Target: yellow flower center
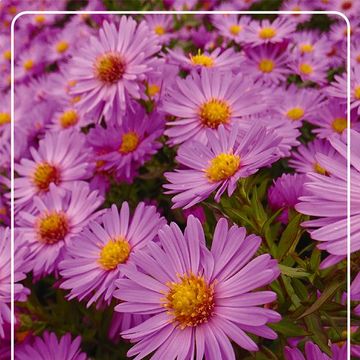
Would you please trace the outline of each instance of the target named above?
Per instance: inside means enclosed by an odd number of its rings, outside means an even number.
[[[328,173],[325,168],[321,167],[317,162],[316,164],[315,162],[314,167],[315,172],[316,172],[323,175],[328,175]]]
[[[240,166],[240,157],[233,154],[221,153],[210,161],[210,164],[206,170],[205,169],[206,176],[210,182],[216,182],[225,180],[229,178],[234,175]]]
[[[356,58],[356,62],[360,64],[360,53]]]
[[[332,122],[332,127],[334,131],[340,134],[347,128],[347,119],[345,118],[335,118]]]
[[[17,11],[17,8],[14,6],[10,6],[8,9],[8,13],[12,15],[16,15]]]
[[[276,30],[274,28],[270,27],[263,27],[259,32],[260,39],[261,38],[265,40],[266,39],[270,39],[276,36]]]
[[[11,122],[11,117],[9,113],[5,112],[0,112],[0,126],[7,124]]]
[[[286,115],[289,119],[294,120],[294,121],[299,120],[303,117],[305,112],[303,108],[299,107],[295,107],[291,109],[286,113]]]
[[[67,128],[76,125],[79,119],[79,117],[76,111],[77,110],[71,109],[69,110],[67,110],[62,113],[59,119],[61,127],[63,128]]]
[[[40,217],[37,222],[37,229],[40,243],[41,242],[49,245],[54,244],[64,239],[64,237],[68,234],[69,230],[69,224],[68,220],[66,216],[63,212],[59,212],[53,211],[55,212],[48,213],[44,216]]]
[[[74,96],[70,99],[69,103],[70,101],[70,104],[74,104],[78,103],[81,99],[81,96],[79,95],[75,96]]]
[[[131,247],[126,239],[121,237],[110,240],[102,249],[101,249],[98,262],[105,271],[114,270],[118,265],[126,262],[129,257],[131,251]]]
[[[156,27],[155,25],[154,31],[156,34],[160,36],[165,34],[166,32],[166,31],[163,26],[159,25],[157,25]]]
[[[45,191],[45,192],[49,190],[49,186],[52,182],[53,183],[57,186],[60,182],[60,173],[58,169],[54,166],[46,162],[37,165],[36,169],[33,175],[33,182],[40,191]]]
[[[3,58],[8,61],[12,60],[11,59],[11,51],[9,50],[7,50],[3,52]]]
[[[97,58],[95,64],[95,74],[99,80],[105,83],[110,85],[115,83],[119,81],[122,77],[125,71],[125,64],[123,60],[118,53],[105,53]]]
[[[29,59],[27,60],[25,60],[23,64],[23,66],[26,71],[30,71],[32,68],[33,70],[34,64],[33,60]]]
[[[221,124],[227,124],[231,115],[231,111],[229,105],[223,100],[213,99],[201,105],[199,112],[201,123],[205,126],[215,129]]]
[[[273,60],[269,59],[264,59],[260,61],[259,65],[259,69],[264,73],[271,73],[273,70],[275,66],[275,64]]]
[[[301,65],[300,63],[299,69],[302,74],[309,75],[312,73],[313,73],[313,68],[310,64],[306,63],[302,63]]]
[[[123,154],[127,154],[134,151],[138,147],[140,139],[138,135],[135,132],[131,131],[127,133],[124,133],[122,136],[121,145],[119,149],[119,152]]]
[[[199,49],[197,54],[195,55],[190,54],[190,59],[193,65],[197,65],[207,67],[212,67],[214,64],[214,60],[210,57],[206,55],[202,54],[201,55],[201,50]]]
[[[236,24],[232,25],[231,25],[229,29],[230,33],[235,36],[239,34],[242,30],[242,27],[240,25]]]
[[[65,41],[59,41],[56,45],[56,51],[59,53],[64,53],[67,49],[68,51],[69,46],[69,43]]]
[[[354,92],[354,97],[358,100],[360,100],[360,86],[356,86],[358,87],[355,87]]]
[[[212,315],[215,304],[214,297],[214,291],[215,283],[207,284],[203,276],[197,276],[193,274],[187,275],[179,276],[179,282],[172,282],[167,284],[169,290],[166,295],[164,307],[167,309],[169,314],[173,316],[173,321],[178,323],[181,330],[187,327],[195,327],[203,323],[207,322]]]
[[[36,23],[40,24],[44,23],[46,19],[44,15],[35,15],[34,19]]]
[[[314,46],[313,45],[309,43],[305,43],[300,45],[300,49],[302,53],[309,53],[313,52],[314,48]]]
[[[160,88],[160,86],[154,83],[155,84],[147,84],[146,90],[146,94],[150,97],[154,97],[158,92],[159,94]]]

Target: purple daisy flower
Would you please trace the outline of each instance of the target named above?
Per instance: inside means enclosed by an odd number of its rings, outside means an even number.
[[[235,355],[230,339],[249,351],[258,351],[258,346],[246,333],[250,333],[270,339],[276,339],[276,333],[265,325],[269,322],[276,322],[280,320],[279,314],[272,310],[260,306],[276,300],[276,294],[271,291],[252,291],[270,283],[278,277],[279,270],[276,262],[267,253],[251,260],[261,243],[261,239],[254,235],[246,236],[245,228],[240,228],[235,225],[229,229],[227,221],[222,218],[217,223],[210,252],[206,247],[203,228],[196,218],[189,216],[184,234],[175,223],[163,227],[159,232],[159,244],[151,243],[146,251],[139,251],[135,257],[136,267],[128,267],[123,271],[127,278],[116,281],[119,289],[114,295],[124,302],[116,306],[115,311],[152,315],[149,319],[137,326],[122,333],[123,337],[137,343],[128,353],[128,357],[136,355],[139,360],[153,352],[157,359],[194,358],[201,359],[205,356],[210,359],[235,359]]]
[[[303,32],[298,32],[293,35],[292,40],[295,44],[294,51],[296,56],[300,56],[308,54],[311,54],[317,57],[322,57],[331,51],[331,47],[332,45],[330,41],[323,35],[317,32],[313,31],[301,31]]]
[[[298,212],[317,217],[317,218],[304,222],[302,225],[309,229],[310,234],[313,239],[321,242],[318,248],[329,252],[333,256],[323,262],[322,267],[328,266],[336,261],[343,259],[346,255],[347,227],[347,200],[346,135],[341,138],[334,137],[330,138],[331,145],[335,148],[341,157],[335,159],[319,153],[316,158],[320,166],[328,170],[329,175],[324,175],[316,173],[308,173],[308,181],[304,184],[306,195],[299,198],[300,202],[295,207]],[[351,165],[351,212],[350,216],[351,222],[351,252],[359,251],[360,247],[360,191],[359,187],[360,181],[360,160],[359,156],[360,152],[360,134],[351,129],[351,142],[352,146]]]
[[[162,44],[167,44],[176,35],[172,34],[172,29],[174,21],[173,19],[173,15],[157,14],[152,15],[145,15],[144,18],[149,28],[158,38],[159,42]]]
[[[317,345],[310,341],[305,343],[305,357],[299,349],[295,348],[285,347],[284,354],[286,360],[345,360],[347,355],[347,348],[346,344],[339,348],[336,344],[331,345],[332,357],[328,356],[327,354],[323,353]]]
[[[176,120],[171,120],[166,124],[171,127],[164,132],[170,138],[169,142],[173,145],[182,143],[189,140],[193,140],[206,141],[206,132],[210,129],[216,130],[221,125],[228,129],[241,117],[259,112],[265,108],[265,104],[263,104],[261,91],[252,82],[249,78],[245,78],[241,73],[235,76],[229,71],[224,72],[214,71],[203,68],[200,74],[194,72],[185,79],[177,78],[174,86],[167,91],[162,108],[163,111],[176,117]]]
[[[306,88],[299,88],[294,85],[285,88],[280,88],[276,90],[274,95],[271,98],[270,102],[273,106],[273,110],[278,113],[288,121],[292,122],[297,127],[301,127],[302,121],[318,117],[320,107],[323,106],[326,100],[323,94],[318,90]]]
[[[266,19],[260,21],[252,20],[246,29],[245,42],[254,45],[260,45],[266,43],[279,43],[290,38],[296,27],[296,23],[291,20],[285,16],[279,16],[272,22]]]
[[[304,195],[304,184],[306,180],[306,175],[302,174],[284,174],[274,181],[273,185],[269,188],[268,193],[268,198],[269,206],[275,211],[284,208],[278,218],[282,223],[288,223],[289,219],[290,211],[294,209],[295,206],[298,202],[300,196]]]
[[[165,220],[157,213],[155,206],[146,206],[142,202],[137,206],[131,220],[127,201],[123,202],[120,213],[115,204],[98,219],[90,223],[75,240],[67,248],[65,260],[59,263],[60,275],[64,278],[60,288],[71,289],[68,299],[79,298],[79,300],[88,299],[87,307],[96,302],[110,304],[115,288],[115,280],[123,277],[122,270],[124,264],[131,264],[133,255],[153,240],[159,229],[165,224]]]
[[[42,360],[58,359],[67,360],[87,360],[88,358],[86,354],[82,352],[80,347],[81,341],[81,337],[79,336],[72,340],[70,332],[58,339],[55,333],[50,333],[46,331],[41,337],[39,336],[35,337],[30,343],[27,342],[17,347],[15,357],[16,360],[35,360],[33,359]]]
[[[225,16],[217,14],[211,16],[211,21],[215,28],[219,31],[219,35],[223,36],[224,38],[229,40],[233,40],[238,43],[243,43],[246,39],[246,30],[251,20],[251,18],[247,16],[239,16],[235,14],[229,14]]]
[[[238,128],[234,127],[230,133],[226,132],[225,128],[221,125],[218,130],[218,137],[212,132],[207,132],[208,142],[207,146],[195,140],[179,147],[177,158],[178,163],[186,167],[186,169],[177,169],[173,172],[167,172],[163,174],[170,183],[164,185],[167,194],[176,194],[173,198],[173,208],[181,207],[186,209],[208,198],[213,191],[217,190],[214,199],[218,203],[222,194],[227,190],[228,196],[232,195],[236,188],[239,178],[245,178],[257,172],[260,167],[268,166],[278,159],[278,146],[280,139],[263,127],[255,125],[242,137],[238,136]]]
[[[112,23],[104,22],[98,37],[91,37],[88,46],[83,47],[73,59],[70,69],[72,78],[77,82],[72,91],[73,94],[82,96],[78,106],[84,112],[92,112],[96,118],[103,114],[107,119],[116,118],[125,110],[128,96],[135,98],[140,98],[140,91],[139,82],[145,80],[146,74],[159,64],[159,60],[152,56],[160,49],[156,35],[151,32],[144,20],[139,24],[131,17],[122,16],[118,28]]]
[[[0,338],[5,338],[4,326],[11,324],[11,312],[10,308],[11,300],[11,269],[10,265],[11,261],[10,236],[10,229],[0,226]],[[19,246],[17,242],[15,243],[14,262],[14,301],[25,301],[30,292],[19,282],[26,278],[26,273],[28,270],[28,264],[27,260],[28,250],[25,246]]]
[[[289,165],[294,168],[297,172],[304,173],[314,172],[319,173],[324,175],[328,174],[328,170],[320,166],[316,159],[317,154],[323,154],[332,159],[336,159],[340,156],[327,140],[315,139],[315,140],[306,144],[301,145],[292,153],[292,157],[289,161]]]
[[[74,182],[88,178],[90,174],[90,165],[89,154],[84,150],[85,146],[85,136],[75,131],[68,130],[57,133],[47,133],[44,139],[40,140],[38,151],[34,148],[29,149],[33,159],[22,159],[19,164],[15,164],[15,170],[19,176],[15,180],[14,186],[15,190],[16,206],[19,207],[29,204],[35,195],[42,195],[48,193],[50,184],[54,184],[62,189],[67,189],[72,188]]]
[[[188,70],[194,69],[209,68],[216,68],[217,70],[221,70],[230,69],[234,70],[238,69],[242,60],[242,56],[240,53],[236,53],[231,47],[223,51],[221,48],[217,48],[210,53],[206,51],[202,53],[200,49],[198,51],[195,55],[190,53],[187,57],[181,50],[175,50],[167,49],[168,53],[168,59],[169,63],[173,63],[182,67]]]
[[[63,191],[58,188],[53,184],[50,184],[48,193],[43,197],[35,196],[33,207],[28,211],[21,211],[18,216],[17,236],[18,240],[21,244],[27,244],[30,252],[33,257],[32,264],[32,269],[35,277],[39,277],[50,273],[57,269],[59,262],[63,259],[65,246],[94,218],[98,216],[97,208],[102,204],[103,199],[99,197],[97,191],[90,191],[89,186],[85,183],[81,182],[77,182],[72,185],[71,191],[67,190]]]
[[[283,3],[280,9],[282,11],[292,11],[296,13],[287,15],[285,15],[290,17],[290,19],[297,23],[300,23],[308,21],[311,17],[311,14],[303,14],[299,13],[302,11],[306,11],[313,10],[313,7],[302,0],[288,0]]]
[[[253,47],[249,47],[245,49],[246,59],[242,65],[246,68],[249,73],[257,80],[259,80],[267,84],[276,84],[285,81],[290,72],[287,66],[289,55],[286,51],[286,47],[278,44],[269,44]]]

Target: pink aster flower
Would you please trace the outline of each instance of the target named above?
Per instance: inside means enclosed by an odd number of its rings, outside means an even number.
[[[154,206],[145,206],[144,203],[139,203],[134,212],[132,219],[130,218],[128,202],[123,202],[120,213],[115,204],[97,220],[90,223],[76,239],[67,248],[66,259],[59,264],[60,274],[64,278],[60,288],[71,289],[68,299],[79,298],[79,300],[88,299],[87,308],[94,302],[110,304],[115,288],[115,280],[123,277],[122,270],[124,264],[131,264],[134,254],[153,240],[159,228],[165,224],[164,218],[160,217]]]
[[[54,184],[62,189],[67,189],[72,188],[74,182],[88,178],[90,164],[89,155],[85,150],[85,136],[75,131],[68,130],[57,133],[47,133],[44,139],[40,140],[38,149],[30,148],[32,159],[22,159],[19,163],[15,165],[15,171],[20,175],[16,179],[14,184],[15,190],[16,205],[19,207],[30,203],[35,195],[42,195],[48,192],[50,184]]]
[[[198,140],[203,142],[206,141],[206,133],[210,128],[214,131],[222,124],[226,129],[230,129],[233,123],[239,121],[241,117],[259,112],[266,107],[262,102],[262,95],[260,90],[254,86],[249,78],[245,78],[241,73],[235,76],[229,71],[224,72],[214,71],[207,69],[202,69],[201,73],[194,72],[185,79],[177,78],[173,87],[169,89],[164,99],[162,110],[171,115],[175,116],[177,120],[172,120],[167,123],[170,127],[165,131],[165,135],[169,136],[171,145],[179,144],[192,139]]]
[[[346,344],[340,347],[334,344],[331,347],[332,355],[331,357],[324,353],[320,349],[317,345],[310,341],[305,343],[305,356],[299,349],[295,348],[291,348],[286,346],[284,351],[285,359],[288,360],[342,360],[346,359],[347,353],[347,349]]]
[[[312,55],[304,55],[294,59],[294,62],[289,66],[295,74],[299,75],[302,81],[309,81],[316,82],[322,84],[326,82],[327,71],[328,67],[328,60],[325,58],[319,58]]]
[[[30,343],[28,342],[17,346],[15,357],[16,360],[35,360],[33,359],[42,360],[58,359],[69,360],[87,360],[88,358],[86,354],[82,352],[80,347],[81,341],[81,337],[79,336],[72,340],[70,332],[58,339],[55,333],[50,333],[46,331],[41,337],[39,336],[35,337]]]
[[[219,35],[223,36],[224,38],[229,40],[233,40],[237,43],[243,43],[246,39],[246,30],[251,20],[249,16],[241,16],[234,14],[227,14],[226,16],[217,14],[211,16],[211,21],[215,28],[219,31]]]
[[[276,44],[272,44],[268,43],[260,46],[245,48],[246,59],[242,65],[256,80],[259,80],[267,84],[277,84],[285,81],[290,72],[287,66],[289,55],[286,51],[286,47]]]
[[[128,96],[139,99],[140,95],[139,82],[145,80],[147,74],[159,62],[153,55],[160,49],[156,35],[151,32],[144,21],[139,24],[131,17],[122,16],[118,28],[112,23],[104,22],[98,37],[91,37],[88,45],[82,48],[74,57],[70,68],[71,72],[71,78],[77,82],[72,90],[73,94],[82,96],[78,104],[81,111],[94,113],[94,117],[98,117],[103,114],[107,119],[116,118],[125,110]]]
[[[156,35],[158,39],[161,44],[166,44],[175,36],[172,32],[173,23],[174,23],[173,15],[158,14],[148,15],[148,14],[144,16],[145,23],[146,22],[150,30]]]
[[[298,202],[299,197],[304,194],[304,184],[306,180],[306,175],[302,174],[284,174],[274,181],[273,185],[269,188],[268,193],[268,198],[269,206],[275,211],[276,211],[282,208],[284,209],[281,213],[278,219],[283,223],[287,223],[289,221],[290,213]]]
[[[11,265],[10,233],[10,229],[0,226],[0,338],[5,338],[4,326],[7,326],[11,324],[11,312],[10,308],[11,300],[11,270],[10,263]],[[28,250],[25,246],[19,246],[17,242],[15,243],[14,260],[14,297],[15,301],[25,301],[29,292],[20,282],[26,278],[26,273],[28,270],[28,264],[27,260]]]
[[[180,66],[185,69],[190,70],[194,68],[199,70],[204,67],[207,68],[216,68],[216,70],[225,70],[229,69],[229,68],[233,70],[237,69],[241,66],[242,56],[240,53],[236,53],[233,48],[229,48],[223,51],[219,48],[217,48],[210,53],[206,51],[204,53],[199,49],[197,53],[186,56],[181,50],[175,50],[167,49],[168,53],[168,59],[169,63],[173,63]]]
[[[315,139],[315,140],[306,144],[301,145],[292,153],[292,157],[289,161],[289,165],[297,171],[297,172],[304,173],[314,172],[322,174],[327,174],[328,170],[320,166],[316,159],[318,154],[323,154],[332,159],[336,159],[340,156],[327,140],[319,139]]]
[[[53,184],[50,184],[49,191],[44,197],[34,197],[34,204],[30,211],[21,211],[18,216],[17,238],[21,244],[23,243],[28,245],[29,251],[33,257],[32,270],[36,278],[51,273],[57,269],[59,262],[63,259],[65,248],[76,234],[80,233],[87,224],[100,213],[95,211],[102,203],[103,199],[99,197],[97,191],[90,191],[89,186],[83,182],[77,182],[72,185],[72,191],[66,190],[62,191]]]
[[[328,138],[334,134],[338,136],[346,132],[348,126],[347,111],[347,105],[339,103],[336,98],[330,98],[327,105],[323,106],[319,111],[317,117],[310,118],[309,120],[312,124],[318,127],[311,131],[320,138]],[[354,111],[351,115],[351,127],[359,131],[360,124],[357,120]]]
[[[290,19],[297,23],[300,23],[308,21],[311,17],[311,14],[302,14],[299,12],[303,11],[307,11],[315,9],[309,4],[308,4],[302,0],[288,0],[283,3],[280,9],[282,11],[292,11],[295,13],[288,15],[284,15],[291,18]]]
[[[295,126],[299,128],[302,124],[303,120],[309,120],[315,118],[319,115],[319,110],[324,104],[326,100],[324,95],[318,90],[306,88],[299,88],[294,85],[292,85],[287,88],[277,88],[271,97],[270,95],[270,102],[273,106],[273,110]]]
[[[355,66],[351,68],[350,81],[350,95],[351,109],[357,109],[358,114],[360,114],[360,66]],[[347,76],[345,72],[344,74],[340,75],[335,75],[335,80],[331,84],[331,85],[327,87],[326,92],[330,95],[339,99],[342,103],[346,103],[347,99]]]
[[[317,217],[301,224],[309,230],[310,234],[313,239],[321,242],[318,246],[320,249],[328,251],[334,258],[326,259],[322,267],[333,264],[333,260],[340,260],[345,257],[347,248],[347,198],[346,137],[345,134],[340,138],[334,137],[330,138],[331,144],[342,157],[335,159],[322,154],[317,154],[316,159],[321,167],[326,168],[330,175],[325,175],[317,173],[310,173],[307,175],[309,180],[304,184],[306,195],[300,197],[300,201],[295,207],[298,212]],[[360,160],[359,156],[360,152],[360,134],[351,129],[351,142],[352,146],[351,165],[351,212],[350,216],[351,226],[351,252],[359,251],[360,247],[360,191],[359,187],[360,181]]]
[[[279,16],[272,22],[266,19],[260,21],[254,20],[251,21],[246,30],[245,38],[245,42],[254,45],[258,45],[266,43],[277,43],[282,42],[290,38],[296,27],[296,23],[284,15],[283,17]]]
[[[111,340],[116,343],[120,342],[122,339],[120,334],[125,331],[138,325],[142,323],[150,317],[147,315],[113,312],[111,323],[109,329],[108,335]]]
[[[325,36],[317,32],[313,31],[303,31],[301,32],[297,32],[293,35],[292,40],[295,44],[294,51],[296,56],[300,56],[308,54],[312,54],[316,57],[323,57],[327,55],[331,50],[332,42],[328,40]]]
[[[181,146],[178,151],[177,159],[178,163],[186,167],[186,169],[177,169],[173,172],[168,172],[164,174],[169,183],[164,185],[167,194],[176,194],[173,198],[173,208],[181,207],[186,209],[208,198],[212,192],[216,190],[215,201],[219,202],[222,194],[227,190],[228,196],[232,195],[236,188],[238,180],[254,174],[261,167],[269,165],[278,159],[278,151],[277,146],[281,140],[272,133],[267,132],[266,128],[255,125],[242,137],[238,135],[238,128],[234,127],[230,133],[226,132],[225,128],[221,125],[218,130],[218,136],[211,132],[207,132],[208,144],[204,145],[197,141],[190,142]]]
[[[191,358],[201,359],[205,356],[210,359],[236,359],[230,340],[250,351],[257,351],[258,347],[246,332],[270,339],[276,339],[276,333],[265,325],[269,322],[276,322],[280,320],[280,315],[273,310],[260,306],[275,301],[276,295],[273,291],[252,291],[270,283],[278,277],[279,271],[276,261],[267,254],[252,259],[262,240],[254,235],[246,236],[245,228],[240,228],[235,225],[229,229],[226,219],[218,220],[214,235],[211,250],[206,249],[203,227],[195,217],[189,216],[184,234],[175,223],[163,227],[159,232],[159,244],[151,243],[147,251],[139,251],[135,259],[137,267],[128,267],[123,271],[127,278],[116,281],[119,289],[114,295],[124,302],[116,306],[115,311],[152,315],[149,319],[137,326],[122,333],[123,337],[137,343],[128,351],[128,356],[136,356],[139,360],[154,352],[154,356],[160,359]]]
[[[124,180],[130,182],[136,174],[137,170],[157,152],[161,145],[157,140],[162,134],[164,121],[162,115],[155,111],[148,116],[142,107],[135,105],[133,110],[127,111],[122,120],[121,126],[116,122],[108,124],[107,130],[99,127],[99,131],[104,133],[103,139],[108,143],[111,149],[104,154],[99,156],[99,160],[104,161],[103,170],[114,170],[118,180]]]

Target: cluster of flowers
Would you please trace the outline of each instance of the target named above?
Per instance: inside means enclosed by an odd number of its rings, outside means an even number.
[[[20,16],[15,23],[15,53],[10,52],[10,41],[0,43],[0,144],[1,191],[0,203],[0,359],[9,359],[10,313],[10,82],[10,59],[14,57],[15,127],[15,243],[16,359],[87,359],[95,354],[80,342],[82,334],[69,327],[62,332],[43,317],[41,299],[35,306],[32,298],[47,279],[66,302],[84,303],[93,312],[112,311],[107,336],[119,346],[133,344],[126,355],[140,359],[152,354],[152,359],[226,359],[245,358],[253,351],[271,359],[279,333],[284,340],[278,343],[285,360],[346,359],[346,334],[331,335],[331,326],[317,312],[323,303],[335,318],[345,307],[347,216],[347,174],[346,167],[348,114],[351,119],[351,253],[360,251],[360,31],[359,22],[360,3],[356,0],[304,1],[285,1],[280,10],[339,10],[351,19],[351,114],[347,113],[347,80],[346,65],[347,23],[338,15],[323,16],[318,29],[315,15],[299,14],[260,17],[234,14],[150,14],[135,16],[101,14],[83,15],[31,14]],[[68,1],[33,1],[9,0],[1,3],[1,35],[9,37],[11,19],[21,10],[66,10]],[[255,1],[237,0],[223,2],[207,1],[207,10],[248,10]],[[352,291],[353,317],[360,315],[360,277],[354,256]],[[149,4],[175,9],[201,9],[201,0],[169,0]],[[155,182],[155,190],[137,194],[137,203],[130,197],[115,195],[142,182],[143,190]],[[316,287],[325,278],[335,277],[336,288]],[[90,1],[85,10],[107,10],[100,1]],[[281,297],[289,296],[294,305],[280,306]],[[360,358],[360,346],[352,345],[352,355]],[[315,331],[314,322],[320,323],[324,337]],[[41,323],[37,330],[26,324]]]

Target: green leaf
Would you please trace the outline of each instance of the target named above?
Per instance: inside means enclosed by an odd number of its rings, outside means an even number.
[[[344,281],[338,282],[340,281],[335,281],[329,285],[322,293],[320,297],[297,319],[300,319],[304,317],[313,313],[321,308],[321,306],[330,301],[336,292],[343,286],[345,282]]]
[[[292,278],[302,278],[310,276],[311,274],[305,271],[304,269],[300,268],[294,268],[286,266],[282,264],[279,264],[279,267],[282,273],[283,274]]]
[[[307,329],[312,333],[311,337],[314,342],[320,347],[320,349],[326,353],[331,356],[331,352],[327,344],[328,342],[328,338],[324,331],[324,328],[320,318],[321,317],[314,313],[313,314],[306,316],[304,319]]]
[[[269,327],[276,331],[288,337],[292,337],[305,336],[312,335],[306,329],[302,327],[295,324],[293,320],[286,319],[284,318],[279,322],[275,324],[269,324]]]

